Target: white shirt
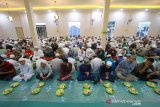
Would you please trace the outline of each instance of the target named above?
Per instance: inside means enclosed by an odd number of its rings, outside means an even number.
[[[96,57],[97,58],[95,58],[91,60],[91,67],[93,72],[98,72],[99,69],[102,64],[102,60],[101,59]]]
[[[65,47],[62,49],[65,55],[68,54],[69,50],[67,47]]]
[[[89,47],[86,51],[86,57],[88,58],[92,58],[95,54],[95,52],[90,48]]]
[[[39,72],[41,77],[46,74],[48,74],[47,77],[49,77],[52,73],[52,71],[50,65],[46,64],[45,68],[39,67],[38,72]]]
[[[39,57],[41,54],[44,55],[42,50],[39,49],[38,51],[34,51],[34,56],[32,57]]]
[[[32,74],[33,72],[33,70],[30,64],[27,63],[23,65],[20,65],[20,70],[21,74],[29,74],[27,73]]]
[[[68,63],[69,61],[72,65],[72,71],[75,71],[75,65],[74,67],[75,61],[76,60],[71,57],[68,57]]]
[[[84,58],[85,56],[85,51],[81,52],[83,51],[80,49],[78,51],[78,56],[79,58],[82,57]]]
[[[160,73],[160,61],[154,61],[153,66],[155,67],[156,71],[159,71]]]
[[[32,65],[32,63],[30,59],[25,59],[27,61],[25,62],[29,64]]]
[[[36,67],[37,69],[40,68],[41,64],[41,62],[45,59],[41,59],[41,58],[37,60],[36,63]]]
[[[58,58],[54,58],[56,59],[52,59],[50,63],[51,66],[55,71],[60,72],[60,67],[61,63],[63,63],[62,59]]]

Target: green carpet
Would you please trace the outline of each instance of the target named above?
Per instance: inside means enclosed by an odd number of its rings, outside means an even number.
[[[146,86],[144,81],[137,81],[132,83],[133,87],[137,89],[139,93],[138,95],[134,95],[128,92],[127,88],[123,86],[123,81],[119,80],[118,79],[115,83],[111,83],[114,90],[115,90],[115,94],[114,95],[110,95],[105,92],[105,87],[101,84],[93,85],[93,83],[88,81],[84,81],[89,82],[91,85],[92,94],[89,96],[84,96],[82,93],[82,87],[84,82],[79,82],[77,80],[73,81],[66,81],[66,82],[68,86],[66,90],[65,88],[65,95],[61,97],[56,97],[55,92],[58,88],[58,84],[61,84],[56,79],[59,76],[56,74],[55,78],[51,80],[45,82],[45,86],[41,88],[41,92],[36,95],[31,95],[31,90],[34,89],[39,81],[34,76],[31,81],[25,82],[21,82],[20,86],[16,87],[12,93],[8,95],[4,95],[0,93],[0,105],[2,105],[6,107],[14,107],[23,105],[23,107],[31,106],[35,106],[44,107],[45,104],[50,107],[52,105],[56,106],[55,105],[59,106],[64,105],[70,107],[71,105],[74,106],[78,104],[78,106],[87,106],[98,107],[98,105],[105,106],[110,105],[105,101],[111,100],[111,105],[114,106],[119,106],[117,105],[125,106],[129,106],[133,104],[129,103],[125,103],[122,101],[141,101],[141,105],[145,105],[148,106],[154,104],[154,106],[158,106],[160,103],[160,95],[156,94],[153,90],[153,89],[147,86]],[[12,81],[6,82],[8,81],[0,81],[0,92],[9,87],[12,82]],[[75,72],[74,77],[78,76]],[[115,103],[118,99],[119,103]],[[160,87],[160,84],[158,84],[158,87]]]
[[[34,76],[30,81],[26,82],[22,81],[20,85],[14,89],[14,90],[11,94],[7,95],[3,95],[2,92],[4,89],[8,88],[13,81],[0,81],[0,107],[46,107],[52,107],[56,106],[61,107],[63,106],[68,107],[103,107],[110,106],[115,107],[119,106],[120,107],[125,106],[127,107],[135,105],[140,105],[145,107],[149,107],[153,106],[155,107],[159,107],[160,103],[160,95],[156,94],[153,90],[153,89],[147,86],[146,86],[144,81],[137,81],[132,83],[133,87],[137,89],[139,93],[138,95],[134,95],[128,92],[127,88],[123,86],[123,81],[117,79],[115,83],[111,83],[114,90],[115,90],[115,94],[114,95],[110,95],[105,92],[105,87],[101,84],[93,85],[93,83],[88,81],[84,81],[89,82],[91,85],[92,94],[89,96],[84,96],[82,93],[82,86],[84,82],[79,82],[77,80],[73,81],[68,81],[66,82],[68,86],[65,90],[65,95],[61,97],[57,97],[54,92],[58,89],[58,85],[61,83],[56,80],[59,74],[55,73],[55,76],[53,80],[50,80],[45,82],[45,86],[41,88],[41,92],[39,94],[35,95],[31,95],[31,90],[34,89],[39,81]],[[137,57],[137,60],[139,63],[144,61],[145,60],[141,57]],[[76,78],[78,74],[78,73],[73,74],[74,78]],[[160,89],[160,85],[158,82],[158,86]],[[132,102],[135,101],[135,103]]]

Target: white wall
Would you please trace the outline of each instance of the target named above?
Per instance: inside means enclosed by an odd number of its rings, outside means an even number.
[[[80,30],[81,36],[99,36],[101,35],[102,27],[102,20],[103,20],[101,11],[91,10],[76,10],[78,11],[74,12],[71,10],[67,10],[63,11],[58,11],[60,18],[59,25],[59,29],[54,22],[54,11],[48,12],[50,11],[35,11],[34,13],[35,23],[46,23],[48,37],[55,36],[65,36],[69,35],[69,30],[68,23],[72,21],[76,21],[80,22]],[[152,35],[155,36],[160,35],[160,15],[158,15],[158,10],[156,11],[150,10],[147,12],[143,10],[126,10],[122,11],[116,10],[111,10],[110,12],[109,21],[116,21],[114,36],[130,35],[132,36],[136,34],[138,25],[139,22],[144,21],[150,21],[151,23],[150,29],[148,35]],[[9,13],[4,12],[0,12],[0,37],[4,38],[9,37],[17,38],[17,33],[16,35],[15,27],[23,27],[24,35],[26,36],[30,36],[30,33],[28,23],[27,16],[25,12],[12,12],[11,15],[13,16],[14,20],[13,22],[9,22],[7,17]],[[128,19],[132,19],[132,21],[127,27],[126,25]],[[90,21],[92,18],[94,19],[93,24],[93,26],[90,25]],[[57,32],[57,28],[58,30],[60,32]]]

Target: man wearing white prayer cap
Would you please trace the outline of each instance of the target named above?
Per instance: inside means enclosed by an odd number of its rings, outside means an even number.
[[[18,60],[20,57],[21,59],[21,55],[22,57],[20,50],[19,52],[16,48],[12,48],[12,54],[15,56],[15,60],[19,61]]]
[[[90,59],[94,58],[92,57],[95,56],[95,52],[91,49],[91,45],[89,44],[87,44],[88,48],[86,50],[86,57]]]
[[[152,44],[150,49],[146,51],[145,56],[147,58],[155,58],[157,55],[158,57],[157,48],[156,44]]]
[[[47,80],[52,79],[54,75],[50,66],[46,60],[41,60],[41,63],[39,68],[37,69],[39,73],[36,77],[37,79],[42,80]]]
[[[63,64],[63,60],[59,58],[61,56],[59,55],[61,54],[57,53],[55,54],[56,58],[52,59],[50,63],[51,67],[52,67],[53,71],[60,72],[60,66],[62,62]]]
[[[20,65],[14,58],[16,57],[12,54],[10,56],[10,59],[7,60],[7,62],[11,63],[14,67],[17,71],[18,70]]]
[[[92,72],[93,73],[97,74],[99,69],[102,64],[102,61],[99,57],[95,57],[95,58],[91,60],[91,64]]]
[[[34,61],[38,60],[41,54],[43,54],[43,51],[38,48],[38,46],[35,46],[34,49],[34,54],[32,60]]]
[[[23,81],[21,80],[27,81],[31,79],[34,74],[32,67],[30,64],[26,63],[26,59],[24,58],[20,58],[19,61],[21,65],[20,66],[20,74],[14,77],[13,80],[16,81]]]
[[[43,57],[44,59],[44,55],[42,54],[40,54],[40,58],[37,60],[36,61],[36,67],[34,68],[38,69],[40,66],[42,60],[44,60]]]
[[[82,49],[79,48],[78,53],[78,58],[83,57],[84,58],[85,57],[85,53],[86,53],[84,49],[84,47],[80,48]]]

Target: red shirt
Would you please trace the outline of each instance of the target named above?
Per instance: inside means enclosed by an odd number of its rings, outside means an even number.
[[[24,54],[33,55],[34,54],[32,50],[25,50]]]
[[[6,53],[8,58],[10,58],[10,56],[12,53],[13,52],[8,52]]]

